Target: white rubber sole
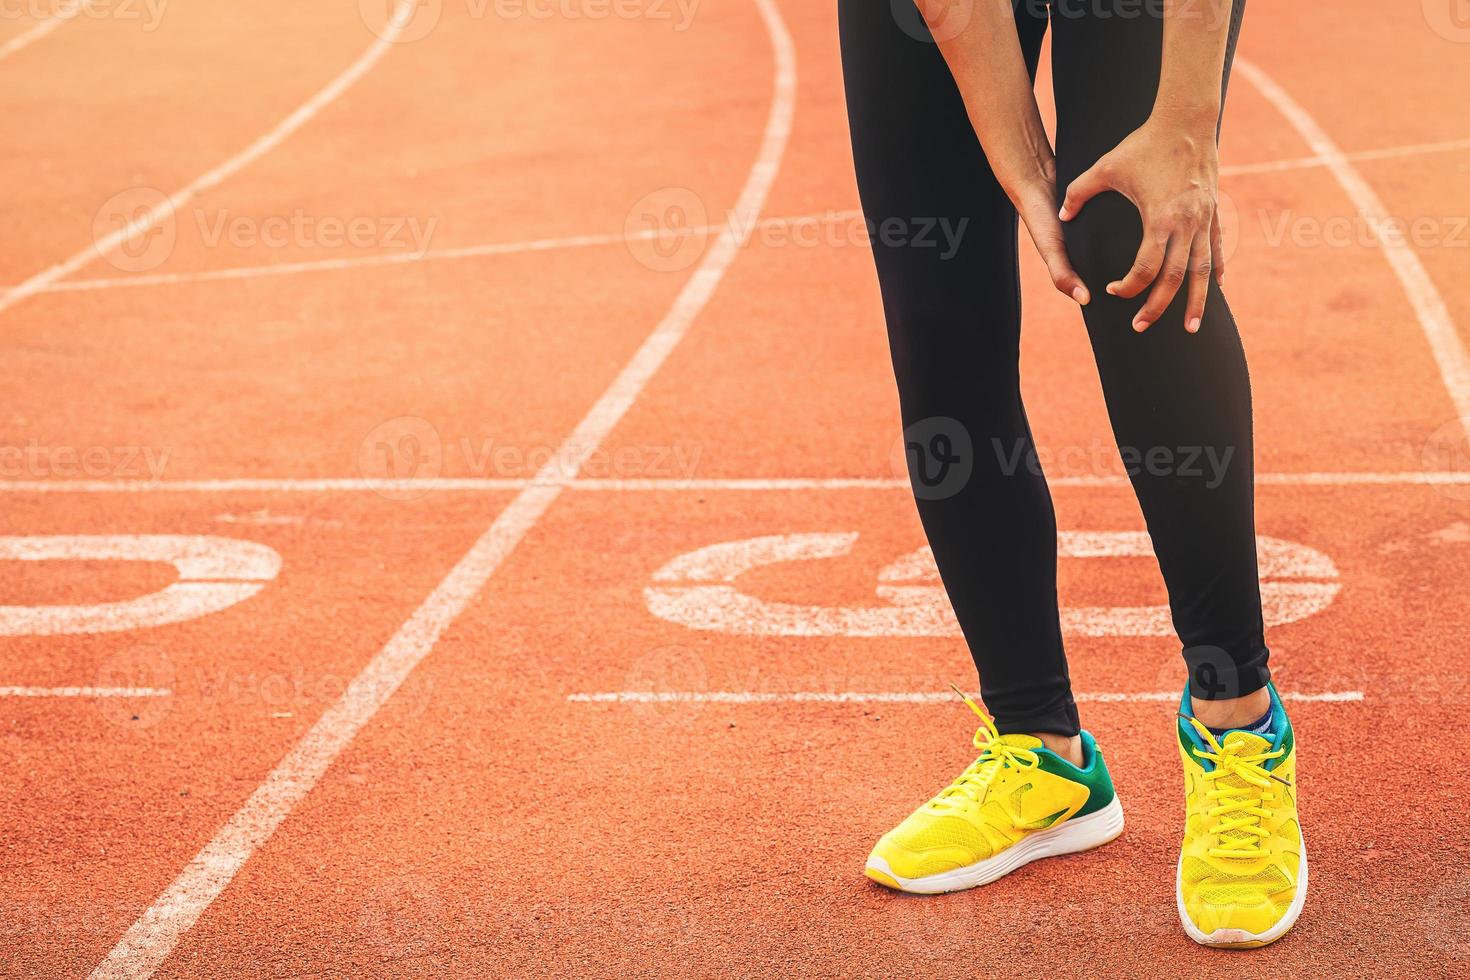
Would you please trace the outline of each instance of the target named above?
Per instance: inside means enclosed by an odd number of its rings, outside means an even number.
[[[1305,902],[1308,885],[1308,868],[1304,839],[1301,845],[1297,891],[1285,915],[1275,926],[1260,934],[1238,929],[1219,929],[1207,934],[1196,927],[1187,914],[1182,891],[1182,853],[1176,868],[1176,905],[1181,922],[1188,936],[1198,944],[1214,948],[1254,948],[1266,945],[1280,938],[1290,929],[1300,915]]]
[[[866,868],[873,880],[905,892],[917,894],[938,894],[968,889],[990,883],[1033,861],[1043,858],[1088,850],[1102,845],[1118,837],[1124,829],[1123,811],[1116,797],[1097,812],[1065,821],[1061,826],[1032,833],[1001,853],[971,865],[934,875],[911,879],[898,877],[881,857],[870,856]]]

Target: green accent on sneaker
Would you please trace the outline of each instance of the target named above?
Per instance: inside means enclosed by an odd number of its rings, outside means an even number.
[[[1186,757],[1191,759],[1195,758],[1192,750],[1198,745],[1186,731],[1187,722],[1182,719],[1176,720],[1175,729],[1179,744],[1184,751]]]
[[[1294,733],[1288,721],[1287,726],[1282,734],[1280,743],[1278,747],[1283,751],[1283,755],[1279,758],[1283,760],[1290,756],[1294,745]],[[1273,768],[1281,760],[1273,760],[1270,764],[1268,768]]]
[[[1080,732],[1085,767],[1079,768],[1049,750],[1037,749],[1039,767],[1045,771],[1085,786],[1089,791],[1089,798],[1073,817],[1085,816],[1108,805],[1115,797],[1114,787],[1101,752],[1091,734],[1085,730]]]

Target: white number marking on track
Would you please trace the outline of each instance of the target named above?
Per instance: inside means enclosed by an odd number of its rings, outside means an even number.
[[[681,555],[657,571],[644,593],[650,611],[658,617],[694,629],[751,635],[872,637],[883,636],[952,636],[960,633],[928,546],[897,559],[879,573],[876,592],[885,605],[850,607],[813,606],[771,601],[743,593],[734,583],[741,574],[758,567],[788,562],[838,558],[850,554],[857,532],[774,535],[720,543]],[[1340,590],[1337,567],[1325,554],[1301,544],[1276,538],[1258,537],[1263,612],[1269,626],[1302,620],[1327,608]],[[1063,631],[1084,636],[1167,636],[1173,632],[1168,606],[1084,607],[1062,609]],[[1059,555],[1068,558],[1152,557],[1152,546],[1145,532],[1072,532],[1059,534]]]
[[[0,606],[0,635],[52,635],[115,632],[181,622],[217,612],[254,596],[278,575],[282,560],[277,552],[263,544],[225,537],[170,535],[73,535],[51,536],[0,537],[0,561],[95,560],[165,562],[174,565],[179,579],[163,589],[134,599],[85,605]]]

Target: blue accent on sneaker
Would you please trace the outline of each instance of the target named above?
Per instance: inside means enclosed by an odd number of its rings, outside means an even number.
[[[1282,757],[1289,753],[1294,743],[1294,733],[1280,696],[1272,682],[1265,685],[1271,697],[1271,709],[1263,719],[1270,719],[1264,731],[1255,732],[1270,741],[1272,750],[1286,749]],[[1193,727],[1180,718],[1177,725],[1180,740],[1187,748],[1192,745],[1203,749],[1207,747],[1203,739]],[[1179,712],[1183,717],[1193,717],[1192,700],[1187,682],[1183,691]],[[1215,729],[1209,730],[1223,743],[1223,733]],[[1249,727],[1225,730],[1238,730],[1251,731],[1261,720]],[[1279,759],[1266,763],[1267,770],[1275,767]],[[1212,767],[1204,763],[1207,769]]]

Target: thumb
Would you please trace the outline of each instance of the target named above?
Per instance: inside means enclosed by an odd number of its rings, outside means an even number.
[[[1220,219],[1218,212],[1212,221],[1211,232],[1211,242],[1212,264],[1217,282],[1223,282],[1225,269],[1225,251]]]
[[[1037,250],[1048,270],[1051,279],[1056,289],[1084,307],[1090,302],[1090,293],[1082,279],[1073,267],[1067,254],[1060,225],[1050,208],[1050,204],[1044,204],[1034,213],[1027,213],[1023,218]]]
[[[1063,222],[1073,218],[1091,198],[1112,188],[1110,182],[1104,175],[1103,161],[1100,160],[1073,181],[1068,187],[1058,216]]]

